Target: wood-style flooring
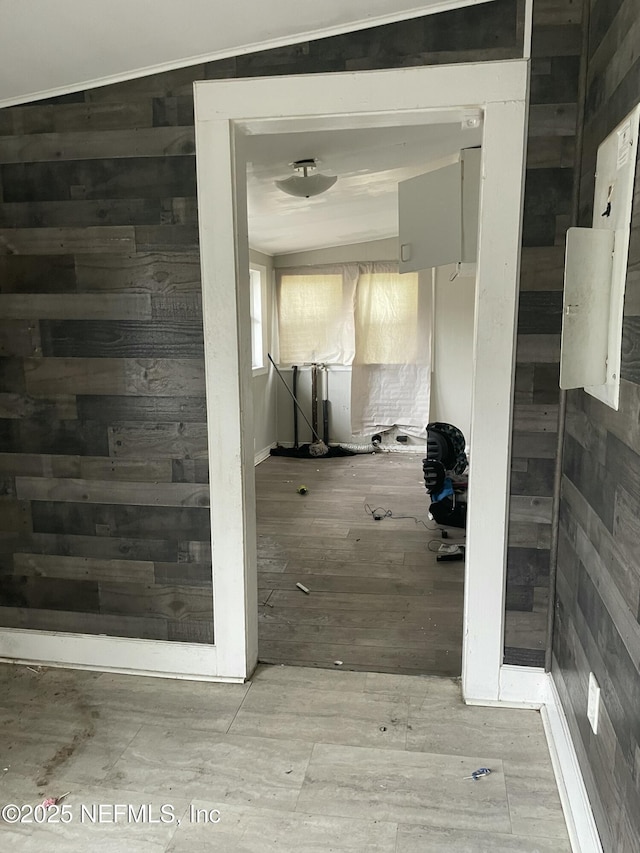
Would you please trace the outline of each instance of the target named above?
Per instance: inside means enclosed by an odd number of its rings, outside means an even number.
[[[482,853],[570,853],[570,845],[540,714],[532,710],[473,707],[462,703],[459,685],[450,679],[290,667],[259,667],[248,684],[219,684],[81,671],[0,665],[0,719],[4,736],[0,744],[0,804],[11,804],[0,818],[1,849],[26,853],[268,853]],[[32,812],[45,798],[64,795],[65,817],[49,809],[46,822]],[[476,783],[467,778],[479,767],[490,767],[492,774]]]
[[[395,452],[316,460],[271,457],[256,467],[259,588],[259,658],[261,662],[393,673],[457,676],[461,671],[463,591],[464,563],[438,563],[428,544],[441,534],[427,517],[428,499],[422,477],[421,454]],[[375,521],[363,505],[390,510],[394,516]],[[429,528],[410,519],[396,518],[403,515],[419,517]],[[297,588],[297,582],[309,588],[309,595]],[[297,492],[302,484],[309,490],[303,496]]]

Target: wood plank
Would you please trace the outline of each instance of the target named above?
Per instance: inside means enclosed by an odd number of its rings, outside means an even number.
[[[0,293],[0,316],[8,319],[0,319],[0,357],[15,356],[33,356],[41,354],[41,344],[38,323],[25,320],[11,320],[2,310],[2,301],[5,297]]]
[[[182,536],[189,540],[208,540],[210,536],[210,513],[208,508],[182,507],[113,505],[42,501],[34,501],[30,504],[33,521],[33,530],[37,533],[53,533],[57,534],[107,537],[111,536],[121,539],[177,539]],[[10,530],[17,529],[14,525]]]
[[[194,127],[160,127],[138,128],[133,132],[129,129],[104,130],[97,134],[93,129],[84,131],[45,133],[0,137],[0,163],[22,163],[44,161],[85,160],[106,158],[176,156],[193,155],[195,151]]]
[[[548,459],[555,459],[557,448],[557,434],[554,432],[531,432],[523,430],[514,431],[512,438],[512,453],[514,457],[525,457],[531,459],[541,458]]]
[[[87,613],[99,613],[98,586],[96,582],[16,574],[3,576],[3,602],[5,606],[19,607],[27,609],[66,610]]]
[[[0,393],[0,418],[17,419],[36,418],[58,420],[77,420],[76,398],[71,395],[61,395],[52,399],[34,398],[22,394],[6,393]]]
[[[31,506],[28,501],[22,501],[11,498],[2,498],[0,501],[0,531],[21,534],[28,534],[32,529],[32,521]]]
[[[213,621],[210,619],[202,621],[200,620],[191,619],[188,621],[168,620],[167,625],[167,639],[180,642],[201,643],[205,643],[210,644],[214,643],[214,630]]]
[[[121,130],[146,127],[151,127],[153,117],[152,104],[148,98],[136,100],[131,99],[115,103],[88,104],[84,103],[74,103],[50,105],[37,104],[10,108],[6,112],[11,121],[11,133],[19,134],[58,133],[62,132]]]
[[[146,458],[142,461],[127,460],[99,457],[80,457],[78,478],[85,480],[100,480],[138,482],[150,482],[155,483],[172,482],[172,467],[170,459],[154,459]],[[56,477],[55,473],[49,475]]]
[[[209,486],[196,484],[131,482],[127,481],[95,480],[96,481],[68,478],[62,479],[38,477],[16,477],[17,496],[21,500],[78,502],[85,501],[91,504],[125,504],[131,506],[166,506],[207,507],[209,503]]]
[[[204,363],[195,359],[174,359],[48,358],[44,359],[26,359],[24,365],[26,386],[29,393],[38,396],[50,396],[54,394],[118,395],[145,396],[204,395]]]
[[[135,583],[121,584],[106,582],[99,582],[100,612],[129,616],[162,616],[175,620],[194,621],[211,621],[213,614],[213,603],[211,590],[190,586],[168,585]]]
[[[153,581],[158,584],[204,587],[211,589],[212,583],[212,565],[210,560],[206,562],[200,563],[192,562],[188,563],[182,562],[158,562],[154,563]]]
[[[137,250],[143,253],[168,252],[173,251],[182,253],[189,250],[197,250],[199,246],[199,235],[198,226],[194,224],[186,225],[178,225],[169,224],[156,226],[135,226],[135,238]]]
[[[523,247],[521,257],[520,290],[525,291],[537,290],[548,291],[553,290],[562,291],[564,284],[564,248],[556,246],[544,246],[540,247]]]
[[[529,137],[575,136],[576,130],[577,108],[576,103],[533,104],[530,106],[528,131]]]
[[[558,426],[558,404],[522,404],[518,403],[514,405],[513,426],[514,430],[525,431],[532,433],[541,432],[557,432]]]
[[[206,424],[192,423],[159,423],[146,425],[119,425],[108,428],[110,455],[115,458],[180,457],[205,459],[208,455],[208,436]]]
[[[78,397],[77,402],[79,415],[81,419],[98,421],[108,423],[147,421],[158,423],[184,422],[193,422],[206,423],[206,397],[150,397],[98,396],[89,395]]]
[[[137,320],[109,320],[74,320],[42,321],[40,325],[43,355],[57,357],[105,358],[140,358],[157,357],[204,358],[204,342],[201,324],[187,321],[159,320],[149,323]]]
[[[526,496],[511,496],[510,501],[510,505],[509,518],[510,522],[545,523],[551,523],[552,497]]]
[[[115,295],[107,294],[0,294],[0,314],[5,318],[73,321],[71,320],[118,320],[151,319],[151,300],[149,295],[136,293]]]
[[[149,293],[163,295],[179,295],[183,293],[201,293],[200,261],[198,252],[186,252],[171,254],[163,252],[123,256],[109,255],[97,255],[79,257],[76,263],[78,290],[86,292],[131,293]]]
[[[27,476],[41,476],[45,475],[62,477],[71,476],[79,476],[80,470],[80,456],[66,456],[20,453],[14,453],[2,452],[0,456],[0,473]]]
[[[186,96],[192,96],[193,90],[193,81],[205,79],[205,68],[204,64],[199,64],[157,73],[119,83],[107,85],[90,89],[85,92],[86,101],[90,104],[101,104],[125,102],[129,100],[137,100],[143,97]]]
[[[75,268],[73,255],[36,255],[32,256],[10,255],[0,255],[0,293],[23,293],[36,294],[45,293],[49,294],[67,292],[72,293],[76,292]]]
[[[0,622],[3,626],[35,630],[69,632],[128,637],[143,639],[153,639],[164,640],[168,639],[166,618],[154,616],[141,617],[92,613],[83,613],[60,610],[30,609],[2,606],[0,610]]]
[[[4,202],[11,203],[49,201],[67,201],[75,199],[95,200],[143,198],[149,199],[194,198],[196,193],[195,156],[183,157],[129,157],[51,162],[18,163],[0,165],[0,176],[3,188]]]
[[[109,560],[158,561],[172,562],[178,559],[177,541],[158,539],[139,539],[104,536],[91,536],[72,534],[34,533],[29,538],[27,543],[17,545],[17,552],[23,549],[28,552],[46,555],[80,557],[96,558]]]
[[[560,335],[538,335],[530,334],[528,335],[518,335],[516,350],[517,363],[559,363],[560,357]]]
[[[142,561],[34,554],[21,552],[14,555],[14,573],[19,575],[78,580],[101,581],[129,583],[134,582],[151,584],[154,580],[154,563]]]
[[[168,320],[198,322],[202,322],[202,298],[200,293],[167,296],[163,295],[153,295],[151,300],[152,304],[152,315],[154,320]]]
[[[0,229],[0,254],[20,254],[33,255],[42,254],[49,255],[53,254],[94,253],[130,253],[135,251],[135,229],[130,226],[111,226],[109,227]]]
[[[168,206],[173,211],[173,199],[115,199],[38,201],[7,203],[0,206],[0,228],[80,227],[97,226],[144,225],[161,224],[166,216],[165,210]]]

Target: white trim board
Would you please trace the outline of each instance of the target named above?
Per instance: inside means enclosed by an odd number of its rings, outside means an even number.
[[[539,709],[573,853],[604,853],[564,709],[552,675],[539,668],[503,665],[500,674],[501,691],[499,701],[488,701],[465,699],[467,704],[495,707],[523,708]]]
[[[82,669],[195,680],[243,682],[243,677],[226,677],[218,673],[217,651],[215,645],[110,637],[103,635],[78,634],[21,629],[2,628],[0,632],[0,662]]]
[[[529,73],[527,61],[515,61],[396,69],[392,70],[196,82],[195,87],[198,194],[207,374],[208,425],[212,463],[211,494],[216,639],[228,674],[243,675],[257,659],[257,607],[255,547],[255,497],[247,460],[254,460],[252,411],[247,392],[251,379],[247,295],[249,260],[244,137],[283,131],[333,130],[354,127],[406,126],[435,122],[473,107],[483,110],[483,152],[481,168],[481,208],[475,314],[473,415],[470,442],[474,462],[470,474],[463,649],[463,692],[476,701],[500,701],[503,641],[512,400]],[[228,451],[221,455],[214,451],[223,444]]]
[[[542,720],[550,751],[551,759],[566,820],[569,836],[574,853],[604,853],[598,831],[564,710],[552,674],[547,673],[547,699],[541,710]]]
[[[254,454],[254,465],[256,466],[270,457],[270,453],[271,449],[276,447],[276,443],[274,443],[259,451]]]

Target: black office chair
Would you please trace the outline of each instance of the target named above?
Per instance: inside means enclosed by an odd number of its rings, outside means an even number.
[[[448,423],[434,422],[427,425],[427,456],[423,461],[423,473],[426,489],[431,498],[429,511],[436,523],[444,527],[466,528],[466,506],[467,481],[464,475],[468,466],[468,460],[465,451],[465,437],[458,428]]]

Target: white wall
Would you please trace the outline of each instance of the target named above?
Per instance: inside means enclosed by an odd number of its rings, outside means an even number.
[[[253,372],[254,448],[256,458],[266,455],[268,451],[276,442],[276,401],[275,384],[278,380],[268,360],[267,365],[263,370]],[[263,322],[266,326],[267,334],[267,351],[271,350],[273,339],[274,305],[274,275],[273,258],[262,253],[250,249],[250,263],[259,265],[266,268],[266,298],[264,307]]]
[[[431,391],[431,421],[442,421],[452,423],[462,430],[468,443],[470,439],[473,369],[474,304],[475,300],[475,265],[462,265],[460,274],[450,281],[456,271],[455,264],[436,269],[435,284],[435,309],[432,386]]]

